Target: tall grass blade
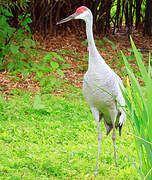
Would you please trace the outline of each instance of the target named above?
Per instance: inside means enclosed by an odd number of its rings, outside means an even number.
[[[141,59],[140,53],[138,51],[135,45],[131,36],[130,37],[131,43],[133,50],[133,51],[135,55],[138,66],[143,78],[145,83],[149,83],[147,82],[148,80],[148,74],[146,69]]]
[[[152,170],[152,167],[144,178],[144,180],[145,180]]]
[[[144,81],[144,88],[140,86],[140,85],[134,74],[132,69],[127,60],[124,54],[122,52],[122,56],[129,76],[130,82],[130,84],[128,80],[127,83],[127,89],[128,95],[124,92],[122,92],[129,110],[129,116],[131,123],[132,127],[133,127],[136,139],[135,139],[138,155],[139,155],[140,169],[138,172],[140,171],[140,174],[143,179],[143,176],[148,179],[152,179],[152,174],[151,170],[152,164],[152,143],[151,145],[152,137],[152,85],[151,72],[150,59],[149,57],[149,62],[148,71],[144,64],[141,58],[141,54],[138,51],[131,37],[130,36],[132,46],[141,75]]]
[[[122,52],[122,56],[124,60],[127,71],[133,87],[132,89],[133,91],[138,93],[140,96],[142,100],[144,107],[145,112],[146,114],[144,115],[148,116],[148,110],[144,97],[140,86],[134,75],[134,74],[129,64],[128,63],[128,62],[124,54],[123,53],[122,51],[121,54]],[[136,103],[136,98],[135,101]],[[147,117],[146,118],[147,120]]]

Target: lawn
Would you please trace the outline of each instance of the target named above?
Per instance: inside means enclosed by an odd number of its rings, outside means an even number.
[[[38,93],[34,96],[29,92],[19,94],[21,95],[15,95],[7,102],[1,95],[0,98],[0,174],[0,179],[9,179],[13,180],[20,179],[94,179],[94,174],[97,152],[97,130],[95,121],[93,118],[88,106],[84,100],[81,89],[73,89],[72,92],[59,95],[44,94]],[[101,129],[103,137],[101,145],[101,152],[99,162],[99,166],[97,179],[140,179],[140,178],[136,170],[132,164],[124,154],[125,152],[133,159],[137,160],[136,146],[134,141],[134,137],[131,136],[132,130],[131,125],[127,119],[120,138],[117,130],[117,138],[116,140],[117,147],[121,149],[124,153],[117,149],[118,159],[118,168],[116,168],[114,162],[113,145],[111,137],[111,133],[107,138],[103,122],[101,122]]]

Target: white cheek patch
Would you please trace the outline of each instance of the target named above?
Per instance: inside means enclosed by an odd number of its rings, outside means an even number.
[[[88,14],[87,11],[84,12],[75,17],[75,19],[81,19],[85,20],[85,18],[87,15]]]

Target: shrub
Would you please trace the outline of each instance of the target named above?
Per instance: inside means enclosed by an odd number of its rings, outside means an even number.
[[[32,21],[29,14],[22,13],[22,14],[18,16],[18,28],[11,26],[10,23],[14,17],[11,11],[11,10],[12,9],[7,6],[5,6],[5,3],[1,3],[3,4],[0,4],[0,50],[0,70],[6,69],[11,71],[13,70],[20,69],[27,66],[31,63],[31,53],[33,56],[33,51],[31,47],[35,46],[35,42],[31,39],[31,31],[29,25]]]

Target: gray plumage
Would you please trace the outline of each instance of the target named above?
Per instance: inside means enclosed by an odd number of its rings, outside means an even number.
[[[86,23],[86,31],[88,42],[89,55],[88,70],[84,76],[83,87],[83,91],[85,99],[89,106],[96,121],[98,130],[98,149],[96,166],[95,173],[95,177],[97,174],[98,164],[100,149],[101,138],[102,138],[100,127],[100,122],[103,118],[107,136],[113,128],[112,140],[113,140],[114,147],[115,165],[117,166],[116,144],[115,139],[115,128],[119,128],[119,135],[121,135],[121,129],[124,123],[126,116],[123,108],[125,105],[125,101],[121,92],[121,87],[123,90],[123,84],[121,80],[117,74],[108,66],[104,60],[100,55],[96,47],[94,42],[92,26],[93,26],[93,17],[91,12],[86,6],[82,6],[77,9],[75,13],[57,23],[60,24],[66,22],[72,19],[83,19]]]

